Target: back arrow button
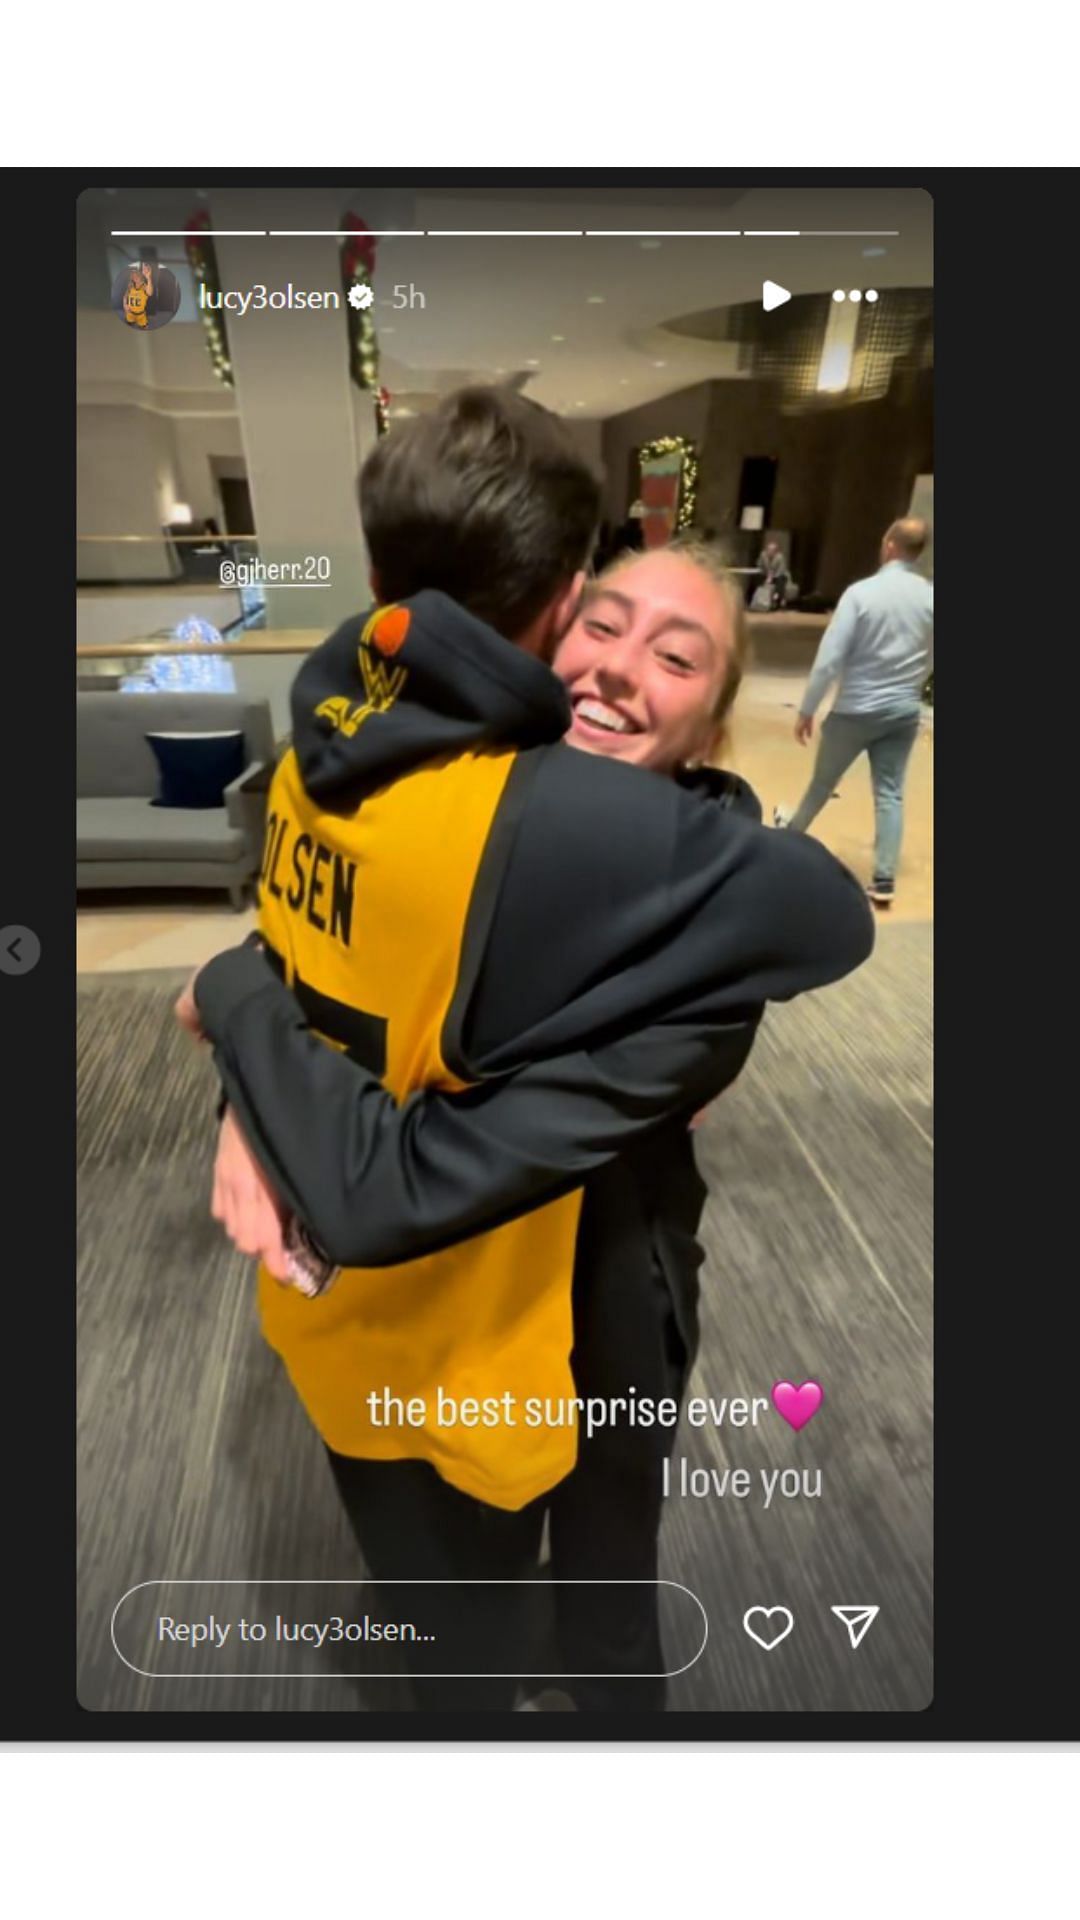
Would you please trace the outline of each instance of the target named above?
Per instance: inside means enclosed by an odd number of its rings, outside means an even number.
[[[29,928],[19,925],[8,925],[0,929],[0,971],[10,975],[21,975],[29,973],[36,967],[41,955],[41,944],[37,935]]]

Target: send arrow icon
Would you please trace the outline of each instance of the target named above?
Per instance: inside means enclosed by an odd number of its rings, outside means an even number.
[[[877,1605],[865,1606],[832,1606],[830,1610],[844,1623],[848,1631],[852,1648],[857,1648],[880,1610]]]

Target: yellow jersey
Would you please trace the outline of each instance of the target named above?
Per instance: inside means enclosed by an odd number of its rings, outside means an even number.
[[[575,1426],[525,1425],[526,1399],[571,1401],[572,1278],[581,1189],[493,1230],[401,1266],[344,1269],[326,1295],[311,1300],[260,1270],[262,1330],[283,1361],[310,1417],[331,1449],[361,1458],[429,1460],[445,1480],[490,1505],[516,1510],[554,1486],[574,1466]],[[305,790],[294,751],[287,753],[272,781],[260,892],[260,927],[317,1033],[376,1071],[398,1103],[420,1088],[462,1089],[439,1047],[458,977],[464,932],[479,863],[516,754],[493,748],[445,757],[387,784],[351,812],[322,811]]]

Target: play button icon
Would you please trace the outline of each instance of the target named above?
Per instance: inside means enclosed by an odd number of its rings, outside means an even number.
[[[762,287],[762,303],[765,311],[771,311],[789,301],[792,297],[791,291],[770,280],[766,280]]]
[[[36,934],[30,928],[13,924],[0,928],[0,971],[10,975],[28,974],[37,965],[41,952],[41,944]]]

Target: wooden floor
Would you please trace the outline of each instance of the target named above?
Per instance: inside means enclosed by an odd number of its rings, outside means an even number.
[[[853,980],[771,1013],[748,1070],[697,1135],[708,1188],[702,1353],[691,1391],[698,1395],[766,1395],[777,1378],[820,1380],[825,1402],[813,1423],[796,1435],[771,1412],[757,1430],[680,1432],[674,1455],[694,1468],[746,1467],[754,1496],[670,1499],[663,1536],[663,1574],[697,1594],[709,1620],[703,1655],[672,1683],[671,1710],[921,1709],[931,1698],[929,926],[883,923],[874,958]],[[163,1681],[136,1673],[116,1655],[109,1629],[116,1602],[138,1581],[244,1581],[253,1595],[285,1577],[348,1581],[362,1574],[316,1439],[256,1327],[249,1267],[223,1245],[207,1213],[214,1085],[208,1060],[173,1028],[168,1009],[180,977],[161,970],[88,974],[80,979],[80,1271],[79,1275],[80,1703],[91,1710],[354,1711],[399,1705],[393,1684],[307,1678]],[[783,1643],[767,1653],[742,1631],[743,1613],[751,1607],[788,1606],[796,1624]],[[762,1499],[760,1473],[821,1471],[822,1495]],[[876,1604],[882,1611],[856,1652],[830,1606]]]

